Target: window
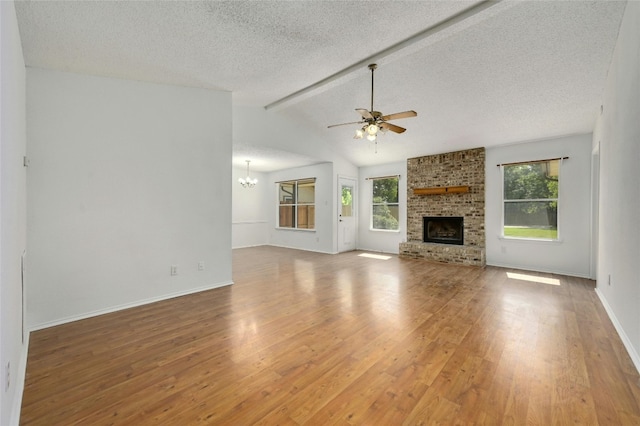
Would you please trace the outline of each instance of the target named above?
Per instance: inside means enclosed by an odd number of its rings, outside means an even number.
[[[278,183],[279,203],[278,227],[283,228],[306,229],[315,229],[315,178],[308,179],[288,181]]]
[[[353,217],[353,187],[345,185],[343,185],[341,189],[341,217]]]
[[[558,240],[558,190],[561,159],[503,165],[503,236],[515,238]]]
[[[393,177],[375,178],[372,179],[372,230],[399,230],[399,225],[398,176]]]

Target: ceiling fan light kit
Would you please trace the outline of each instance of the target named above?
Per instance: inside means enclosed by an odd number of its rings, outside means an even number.
[[[382,116],[381,112],[373,110],[374,84],[374,72],[377,67],[377,64],[371,64],[367,67],[371,70],[371,101],[370,110],[359,108],[355,110],[362,116],[362,121],[331,125],[327,127],[329,128],[346,125],[357,124],[363,126],[355,131],[354,139],[361,139],[365,137],[370,141],[377,143],[377,137],[379,132],[385,132],[390,130],[395,133],[403,133],[406,129],[386,121],[405,118],[416,117],[417,113],[412,110]]]

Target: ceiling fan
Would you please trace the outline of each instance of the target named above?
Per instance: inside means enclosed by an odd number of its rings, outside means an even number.
[[[376,141],[378,131],[385,132],[389,130],[398,134],[403,133],[406,129],[388,122],[388,121],[393,120],[418,116],[416,112],[412,110],[385,115],[378,111],[373,110],[374,80],[374,72],[378,64],[371,64],[367,66],[371,71],[371,110],[360,108],[355,110],[362,116],[362,120],[353,122],[331,125],[327,127],[329,128],[346,125],[357,124],[363,125],[356,132],[354,139],[361,139],[366,135],[367,139],[371,141]]]

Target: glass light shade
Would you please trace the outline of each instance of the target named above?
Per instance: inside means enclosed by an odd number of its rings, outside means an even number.
[[[375,141],[376,139],[376,135],[374,134],[370,134],[366,136],[369,141]]]
[[[376,135],[379,129],[379,127],[375,124],[370,124],[367,128],[367,133],[370,135]]]
[[[253,179],[248,176],[245,178],[239,178],[238,180],[240,184],[244,187],[246,187],[250,188],[254,186],[258,183],[258,180],[257,179]]]
[[[354,139],[359,139],[363,138],[364,134],[363,130],[361,129],[357,129],[355,135],[354,134]]]

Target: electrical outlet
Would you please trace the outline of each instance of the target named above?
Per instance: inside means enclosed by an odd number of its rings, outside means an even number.
[[[199,261],[198,264],[198,271],[204,271],[205,268],[204,261]]]
[[[171,267],[170,272],[172,276],[174,276],[178,274],[178,269],[177,265],[171,265]]]
[[[5,391],[8,391],[10,387],[11,383],[10,370],[10,362],[7,362],[6,368],[5,371]]]

